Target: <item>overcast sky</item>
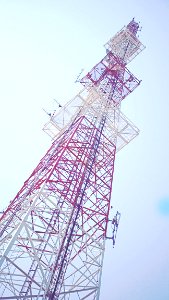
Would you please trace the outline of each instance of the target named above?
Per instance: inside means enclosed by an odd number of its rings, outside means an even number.
[[[41,108],[51,109],[52,99],[56,98],[61,104],[65,103],[81,89],[80,85],[73,83],[83,67],[87,73],[105,54],[103,44],[134,17],[143,27],[140,33],[140,39],[147,48],[127,66],[136,77],[143,80],[141,84],[122,104],[122,110],[140,129],[140,135],[132,142],[117,154],[115,168],[112,201],[113,206],[122,213],[115,249],[108,240],[105,256],[100,300],[169,300],[169,240],[168,236],[169,224],[169,132],[169,81],[168,77],[169,63],[169,1],[162,1],[89,0],[82,1],[76,0],[21,0],[0,0],[0,92],[1,114],[0,123],[1,135],[0,162],[1,170],[0,174],[1,190],[0,204],[2,210],[15,195],[35,167],[50,145],[50,140],[41,129],[47,117]]]

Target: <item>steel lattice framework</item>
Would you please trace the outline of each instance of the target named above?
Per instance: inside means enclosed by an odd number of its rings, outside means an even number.
[[[112,186],[114,167],[115,153],[137,136],[139,131],[126,117],[120,110],[121,101],[139,85],[140,81],[126,68],[126,64],[132,60],[144,47],[136,36],[139,28],[134,19],[119,32],[105,45],[107,54],[89,73],[80,80],[84,88],[80,93],[57,112],[52,114],[49,121],[44,127],[44,131],[52,137],[53,142],[51,147],[13,200],[4,212],[0,220],[0,299],[6,299],[81,300],[85,299],[94,300],[99,299],[104,252],[107,234]],[[112,238],[114,243],[115,235],[119,220],[119,212],[111,222],[114,226]]]

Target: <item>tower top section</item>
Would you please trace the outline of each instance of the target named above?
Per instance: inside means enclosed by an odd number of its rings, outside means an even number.
[[[53,140],[62,135],[71,125],[77,118],[84,116],[93,122],[99,126],[104,117],[106,121],[104,129],[109,136],[109,140],[116,144],[116,152],[120,150],[139,134],[139,130],[135,125],[123,115],[120,109],[122,100],[126,98],[139,85],[141,81],[134,76],[128,69],[127,64],[146,47],[138,39],[137,34],[140,30],[140,25],[133,19],[116,34],[109,40],[105,46],[106,50],[106,54],[99,63],[98,63],[84,76],[78,80],[84,87],[75,97],[62,107],[59,105],[58,109],[52,114],[50,114],[50,121],[46,123],[43,129]]]
[[[126,65],[128,63],[136,57],[145,47],[139,40],[137,36],[140,26],[133,18],[129,23],[128,25],[123,27],[120,31],[105,44],[106,52],[110,51],[116,56],[123,60],[123,61]]]
[[[126,26],[129,31],[134,35],[136,36],[138,31],[139,31],[139,26],[140,28],[139,23],[137,23],[134,19],[134,17],[127,26]]]

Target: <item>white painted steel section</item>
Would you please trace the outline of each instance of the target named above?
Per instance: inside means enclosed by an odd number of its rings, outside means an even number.
[[[65,209],[59,210],[63,217],[63,221],[57,236],[51,238],[48,242],[46,237],[44,236],[43,241],[41,235],[37,233],[37,229],[46,231],[46,229],[37,219],[36,224],[36,231],[31,226],[31,216],[30,211],[35,211],[37,215],[40,214],[41,208],[48,210],[54,207],[58,210],[57,201],[52,201],[49,195],[44,196],[45,194],[45,185],[40,189],[42,190],[35,195],[27,198],[26,202],[29,203],[29,208],[21,209],[22,213],[22,217],[18,218],[17,231],[16,228],[9,230],[13,227],[11,223],[7,236],[3,238],[0,244],[0,251],[1,255],[0,264],[0,272],[1,276],[0,280],[1,288],[1,296],[7,296],[16,294],[16,299],[22,299],[22,297],[18,298],[18,293],[25,280],[35,283],[32,289],[32,294],[36,294],[37,298],[37,290],[39,295],[37,299],[42,299],[42,293],[44,296],[44,291],[47,290],[50,283],[50,276],[51,272],[49,271],[53,261],[53,266],[57,255],[56,250],[60,245],[66,230],[65,224],[65,220],[70,218],[73,208],[69,202],[65,205]],[[33,278],[26,273],[33,261],[37,262],[38,268],[36,279],[31,279]],[[40,248],[37,247],[42,244],[47,246],[47,251],[43,258],[46,262],[40,260]],[[21,243],[26,247],[22,247],[22,251],[18,248]],[[3,285],[6,293],[2,294],[2,287]],[[10,271],[7,272],[9,263]],[[42,203],[42,197],[43,199],[43,206],[39,203]],[[4,244],[6,245],[4,252]],[[23,268],[23,263],[26,266]]]
[[[127,63],[128,63],[136,57],[139,53],[145,49],[145,47],[139,40],[136,36],[135,37],[125,25],[121,30],[104,45],[107,50],[110,51],[116,55],[121,58]]]
[[[56,112],[51,118],[48,123],[45,124],[43,130],[53,139],[54,139],[61,135],[69,126],[74,119],[78,116],[85,115],[89,120],[94,121],[99,123],[102,116],[104,111],[106,115],[106,121],[105,128],[106,134],[110,140],[116,145],[116,153],[120,150],[132,140],[139,134],[139,130],[121,111],[119,106],[114,106],[111,104],[107,104],[107,99],[103,98],[96,90],[95,88],[91,88],[88,92],[85,88],[63,107],[62,107],[58,113]]]

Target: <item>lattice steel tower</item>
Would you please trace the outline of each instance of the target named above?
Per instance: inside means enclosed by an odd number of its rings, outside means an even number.
[[[109,221],[109,215],[115,156],[118,151],[138,135],[138,130],[126,117],[120,110],[121,101],[141,83],[126,67],[127,63],[131,61],[144,47],[138,39],[137,35],[140,25],[133,19],[130,23],[109,40],[105,46],[107,55],[85,76],[80,80],[84,89],[72,100],[66,105],[50,115],[50,121],[44,126],[44,130],[52,137],[53,142],[51,147],[27,180],[14,199],[3,213],[0,220],[0,299],[14,299],[81,300],[85,299],[98,300],[100,291],[102,269],[106,238],[112,238],[114,244],[120,215],[118,211],[114,219]],[[107,229],[110,222],[113,226],[112,236],[107,237]]]

